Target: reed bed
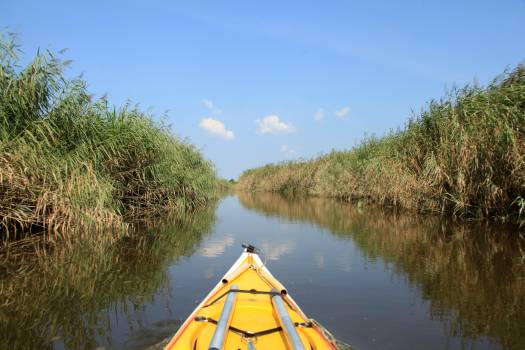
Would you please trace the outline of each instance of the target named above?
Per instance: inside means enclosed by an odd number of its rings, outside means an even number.
[[[525,224],[525,66],[519,66],[513,70],[505,73],[485,87],[473,86],[453,90],[443,99],[430,101],[425,109],[418,115],[412,117],[403,129],[391,132],[380,138],[375,137],[367,138],[359,146],[347,151],[336,151],[309,161],[295,161],[269,165],[244,171],[236,188],[253,191],[267,191],[335,197],[346,200],[363,199],[381,204],[425,212],[448,214],[465,219],[489,219],[510,222],[521,226]]]
[[[61,55],[48,51],[39,52],[29,64],[22,66],[18,48],[14,39],[0,36],[0,235],[3,243],[39,232],[46,232],[48,238],[72,236],[93,236],[93,232],[126,231],[131,218],[157,213],[166,210],[185,210],[200,206],[215,195],[217,180],[215,169],[194,146],[172,134],[168,126],[156,121],[153,116],[129,105],[119,108],[112,108],[105,97],[95,101],[86,89],[86,83],[82,78],[66,79],[64,70],[70,62],[61,59]]]

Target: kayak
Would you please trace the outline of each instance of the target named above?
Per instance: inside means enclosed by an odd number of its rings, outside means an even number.
[[[243,244],[244,252],[223,277],[186,320],[165,348],[167,350],[181,349],[208,350],[217,350],[224,349],[243,350],[268,349],[272,350],[287,349],[307,350],[314,349],[340,349],[332,335],[317,322],[308,318],[299,307],[289,294],[287,289],[274,277],[263,263],[255,247]]]

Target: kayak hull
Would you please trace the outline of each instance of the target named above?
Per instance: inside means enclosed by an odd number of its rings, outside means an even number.
[[[296,333],[306,349],[337,349],[316,323],[312,323],[290,296],[285,288],[269,271],[256,253],[245,251],[217,284],[189,316],[165,348],[167,350],[185,349],[208,350],[224,308],[227,298],[231,294],[230,289],[238,287],[235,297],[233,313],[226,331],[223,349],[269,349],[276,350],[293,348],[290,338],[291,334],[286,331],[282,324],[282,320],[274,305],[271,298],[282,298],[287,313],[295,326]]]

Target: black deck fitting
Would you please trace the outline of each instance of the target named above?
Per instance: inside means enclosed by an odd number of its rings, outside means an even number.
[[[257,249],[253,245],[244,243],[243,245],[242,243],[242,247],[246,249],[246,252],[251,253],[255,253],[255,252]]]

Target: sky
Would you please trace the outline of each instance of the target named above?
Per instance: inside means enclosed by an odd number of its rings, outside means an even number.
[[[129,101],[165,120],[175,134],[194,144],[216,167],[221,177],[237,178],[244,170],[271,162],[311,158],[334,150],[350,149],[370,134],[379,136],[402,127],[412,115],[425,107],[429,100],[442,98],[453,87],[475,82],[485,85],[505,70],[525,61],[525,0],[475,1],[252,1],[57,1],[4,1],[0,2],[0,26],[3,31],[17,32],[26,59],[33,58],[38,49],[67,50],[65,57],[74,61],[67,73],[71,78],[82,73],[90,91],[99,97],[107,94],[111,104],[121,106]]]

